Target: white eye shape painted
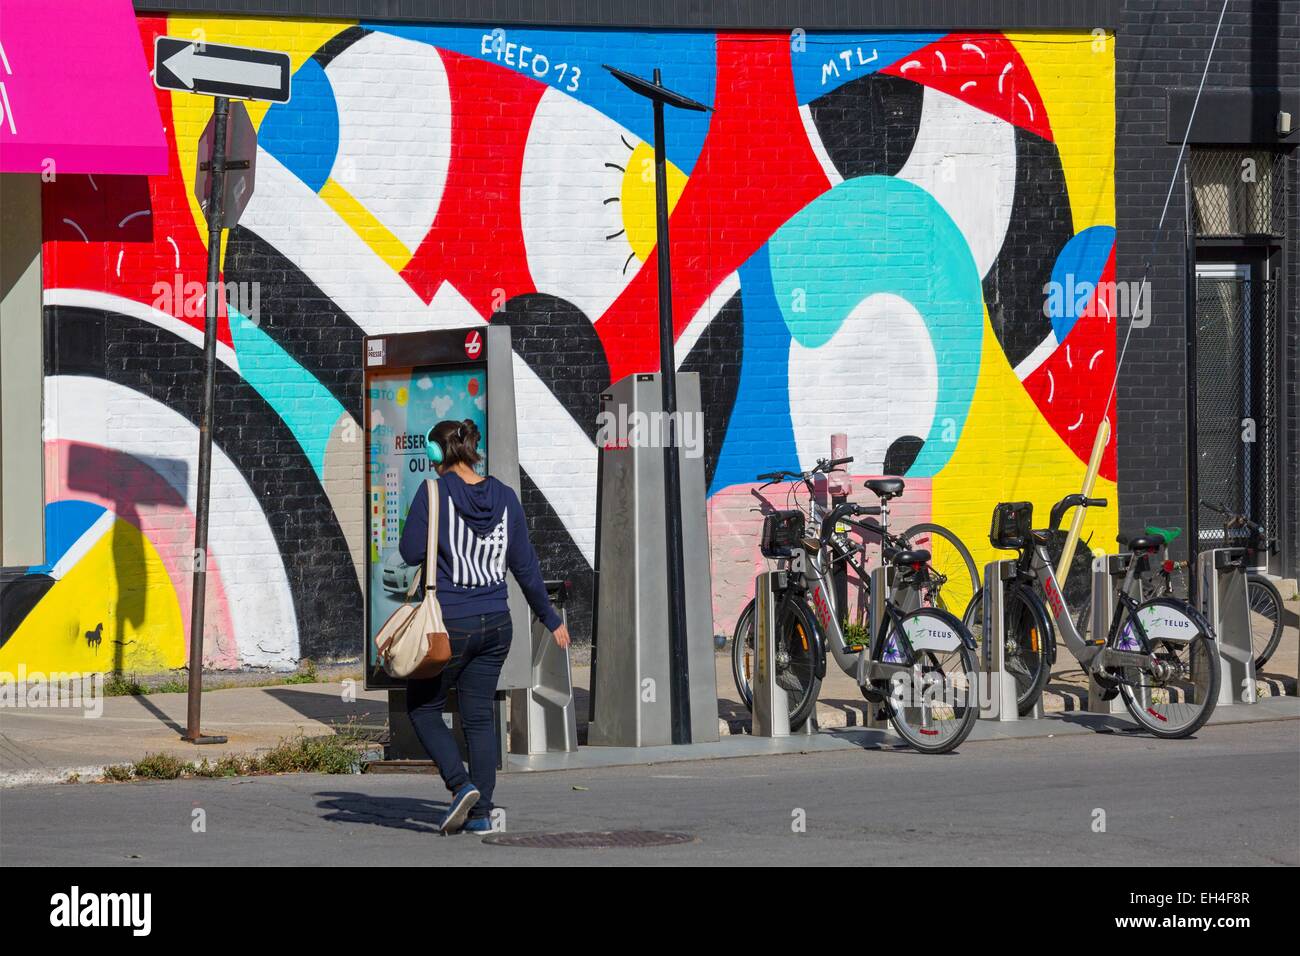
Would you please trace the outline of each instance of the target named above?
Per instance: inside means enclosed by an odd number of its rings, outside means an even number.
[[[362,38],[334,58],[325,70],[336,99],[339,119],[339,144],[330,178],[403,245],[408,260],[430,229],[438,211],[450,164],[452,111],[447,74],[437,49],[430,45],[376,31]],[[384,258],[401,265],[402,250],[384,249]]]
[[[820,347],[809,348],[792,339],[788,363],[790,410],[799,462],[805,468],[826,454],[831,433],[846,432],[848,454],[855,456],[854,473],[880,473],[889,448],[896,439],[908,435],[926,438],[929,434],[938,399],[938,367],[928,330],[918,311],[906,299],[890,294],[875,294],[858,303],[830,339]]]
[[[594,323],[617,299],[654,247],[654,173],[652,149],[635,135],[595,109],[554,89],[548,89],[539,100],[525,149],[520,186],[520,213],[529,269],[538,291],[565,299],[579,308]],[[670,165],[668,179],[670,210],[680,193],[686,177]]]

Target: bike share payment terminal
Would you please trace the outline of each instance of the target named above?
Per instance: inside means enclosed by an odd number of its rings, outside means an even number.
[[[404,564],[398,546],[412,497],[423,492],[424,479],[438,477],[426,453],[426,436],[437,423],[445,419],[475,421],[481,434],[479,473],[495,477],[519,493],[520,479],[510,332],[509,327],[480,327],[366,336],[363,347],[365,455],[365,689],[387,688],[389,692],[390,759],[427,759],[405,711],[405,681],[390,678],[376,663],[375,635],[386,619],[400,606],[419,567]],[[529,687],[531,672],[529,640],[515,640],[500,675],[496,706],[499,764],[504,765],[506,733],[506,690]],[[508,576],[509,606],[516,635],[529,635],[530,612],[518,584]],[[447,713],[453,713],[455,703],[449,698]]]

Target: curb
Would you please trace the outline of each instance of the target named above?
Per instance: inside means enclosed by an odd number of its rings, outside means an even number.
[[[812,719],[817,730],[868,729],[867,702],[836,701],[832,703],[818,699]],[[1044,694],[1044,715],[1087,713],[1088,704],[1087,688],[1061,683],[1055,690],[1049,688]],[[1261,678],[1257,680],[1257,692],[1260,699],[1297,697],[1297,679],[1283,677],[1279,678]],[[720,736],[751,735],[753,722],[749,716],[728,718],[719,717],[719,732]]]
[[[12,771],[0,772],[0,790],[29,786],[67,783],[69,777],[75,774],[85,780],[98,780],[104,775],[106,767],[102,766],[83,766],[52,769]]]

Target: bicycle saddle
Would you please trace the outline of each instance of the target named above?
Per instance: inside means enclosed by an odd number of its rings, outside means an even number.
[[[882,499],[887,499],[899,496],[904,492],[905,482],[900,478],[887,477],[887,478],[870,479],[865,482],[865,487]]]
[[[901,567],[927,563],[931,557],[930,551],[922,549],[904,550],[893,551],[886,555],[891,564]]]
[[[1146,552],[1155,552],[1165,546],[1165,539],[1159,535],[1148,535],[1132,536],[1122,533],[1116,537],[1118,543],[1127,547],[1133,553]]]

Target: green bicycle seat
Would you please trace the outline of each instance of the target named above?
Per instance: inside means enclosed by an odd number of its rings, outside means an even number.
[[[1175,539],[1181,535],[1182,529],[1178,527],[1163,528],[1155,526],[1146,526],[1145,531],[1148,535],[1158,535],[1163,538],[1166,544],[1172,544]]]

